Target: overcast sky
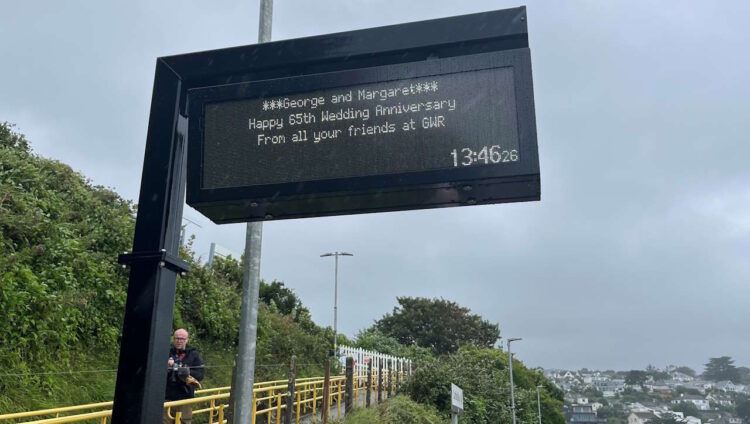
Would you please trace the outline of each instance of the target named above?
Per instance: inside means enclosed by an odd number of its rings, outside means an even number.
[[[321,253],[338,250],[355,254],[340,261],[339,329],[350,337],[394,307],[396,296],[442,297],[459,303],[501,326],[502,337],[524,337],[514,350],[530,366],[627,369],[674,364],[698,367],[713,356],[728,355],[750,367],[750,137],[750,54],[749,3],[745,1],[605,2],[595,1],[529,2],[528,10],[542,185],[542,202],[269,222],[264,225],[261,277],[281,280],[296,290],[319,324],[333,325],[333,260],[318,258]],[[66,162],[98,184],[112,187],[125,198],[137,200],[156,57],[256,43],[259,1],[124,1],[4,1],[0,15],[0,121],[15,122],[39,154]],[[273,39],[286,39],[514,7],[521,3],[504,1],[275,1]],[[212,240],[238,253],[243,249],[245,224],[218,226],[188,207],[184,215],[202,226],[188,225],[188,231],[197,235],[196,252],[206,258]]]

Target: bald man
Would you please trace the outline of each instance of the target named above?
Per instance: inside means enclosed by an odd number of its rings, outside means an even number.
[[[165,397],[165,401],[188,399],[194,397],[195,384],[187,384],[195,381],[187,378],[190,376],[198,381],[203,379],[205,371],[202,359],[198,351],[189,345],[189,333],[184,329],[179,329],[174,332],[173,343],[170,349],[167,365],[169,369]],[[163,418],[163,424],[173,423],[175,421],[169,418],[170,414],[174,418],[177,411],[182,412],[181,423],[191,424],[192,418],[192,409],[189,404],[184,406],[172,407],[169,414],[165,411]]]

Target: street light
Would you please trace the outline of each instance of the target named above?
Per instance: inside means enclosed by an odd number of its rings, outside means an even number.
[[[188,224],[183,224],[181,227],[180,236],[180,246],[183,246],[185,242],[186,230],[186,226],[189,224],[192,224],[198,227],[198,228],[202,228],[202,226],[196,222],[188,218],[183,216],[182,220],[188,222]]]
[[[514,392],[513,375],[511,346],[511,342],[523,340],[520,338],[508,338],[507,341],[507,346],[509,361],[510,384],[511,394],[511,404],[513,424],[516,424],[515,403],[514,396]]]
[[[345,252],[335,252],[331,253],[327,253],[320,255],[321,259],[323,257],[335,256],[335,278],[334,301],[334,339],[333,344],[334,352],[338,351],[337,350],[337,298],[338,276],[338,256],[353,256],[353,254]]]
[[[540,393],[540,389],[544,386],[541,385],[537,385],[537,390],[538,406],[538,410],[539,424],[542,424],[541,415]]]

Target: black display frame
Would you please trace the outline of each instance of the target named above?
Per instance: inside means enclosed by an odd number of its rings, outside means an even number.
[[[539,167],[530,54],[524,7],[513,9],[291,40],[164,58],[176,68],[185,68],[190,77],[187,86],[188,135],[187,203],[217,223],[224,223],[334,215],[536,200],[540,198]],[[520,156],[519,163],[370,176],[366,176],[237,187],[206,189],[202,187],[203,140],[202,123],[204,105],[209,102],[240,100],[266,95],[295,94],[324,89],[458,72],[468,72],[493,67],[513,67]],[[388,68],[392,75],[382,80],[383,68]]]
[[[204,108],[206,104],[259,98],[265,96],[282,96],[333,88],[345,88],[358,85],[500,68],[513,69],[516,99],[531,97],[530,60],[528,49],[517,49],[511,51],[483,53],[459,58],[455,57],[411,63],[406,66],[399,64],[368,68],[244,83],[196,89],[189,92],[189,115],[199,118],[190,120],[189,137],[193,142],[189,144],[189,157],[192,162],[188,176],[188,185],[192,190],[190,203],[200,208],[201,203],[225,202],[230,205],[238,198],[247,199],[259,205],[248,209],[259,219],[277,209],[269,200],[287,202],[287,208],[292,205],[291,199],[300,199],[308,203],[318,198],[320,202],[331,201],[334,197],[349,196],[352,192],[369,193],[419,187],[420,190],[447,189],[458,184],[464,186],[481,180],[538,174],[538,159],[535,140],[530,139],[533,132],[534,120],[528,110],[516,110],[517,125],[521,162],[499,165],[478,165],[448,169],[329,179],[313,179],[306,181],[224,188],[203,188],[201,183],[203,175],[203,126]],[[373,204],[368,210],[379,210],[384,207]],[[285,217],[298,210],[286,210]]]

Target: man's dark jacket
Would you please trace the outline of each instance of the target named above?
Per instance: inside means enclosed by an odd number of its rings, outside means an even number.
[[[178,366],[185,367],[189,367],[189,374],[199,381],[203,379],[205,373],[204,364],[198,351],[190,346],[186,346],[185,350],[178,350],[173,346],[170,347],[169,358],[173,359]],[[187,399],[194,397],[194,388],[188,385],[178,376],[178,372],[170,369],[167,376],[167,383],[165,397],[166,401]]]

